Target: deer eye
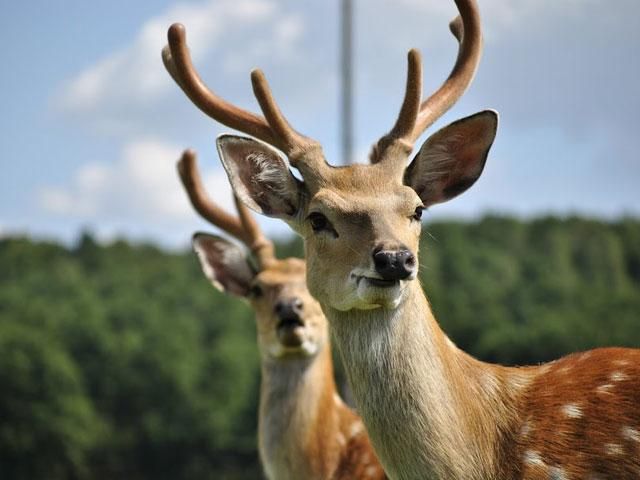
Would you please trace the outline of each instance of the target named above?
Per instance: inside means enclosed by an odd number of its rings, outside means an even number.
[[[262,296],[264,292],[263,291],[262,287],[258,285],[252,285],[250,289],[248,295],[253,298],[258,298]]]
[[[415,210],[413,216],[412,214],[412,219],[418,221],[420,221],[422,217],[423,212],[425,208],[426,207],[421,206],[417,206]]]
[[[329,230],[331,227],[331,225],[327,218],[322,214],[318,212],[312,212],[308,217],[308,219],[314,232],[319,232],[323,230]]]

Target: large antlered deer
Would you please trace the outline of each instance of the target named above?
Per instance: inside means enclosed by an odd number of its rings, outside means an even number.
[[[264,141],[228,135],[218,138],[218,147],[233,189],[243,202],[257,212],[283,219],[304,238],[307,263],[307,283],[312,295],[318,299],[330,323],[358,407],[375,448],[389,476],[394,479],[495,480],[512,479],[640,479],[640,350],[612,348],[571,355],[546,365],[523,368],[511,368],[480,362],[458,349],[439,328],[417,279],[420,217],[424,208],[450,199],[467,190],[479,178],[497,129],[497,113],[487,110],[454,122],[430,136],[407,167],[407,160],[417,138],[459,98],[472,80],[481,52],[480,18],[475,0],[455,0],[462,19],[455,30],[461,47],[451,75],[433,95],[421,102],[421,58],[416,50],[409,51],[407,87],[399,116],[392,130],[378,141],[371,154],[372,164],[334,168],[326,162],[319,144],[295,131],[282,115],[260,70],[251,72],[253,88],[264,118],[240,109],[217,97],[201,82],[190,61],[182,25],[172,25],[163,57],[171,75],[194,103],[217,121]],[[300,172],[303,182],[292,175],[286,160]]]
[[[178,163],[179,175],[193,206],[204,218],[244,243],[256,258],[253,263],[240,247],[222,237],[200,233],[194,235],[193,245],[205,274],[214,286],[224,292],[248,299],[255,313],[262,372],[259,415],[259,453],[265,473],[272,480],[298,479],[321,480],[380,480],[386,477],[376,457],[361,420],[339,397],[334,381],[327,322],[318,303],[312,298],[306,287],[304,261],[298,258],[276,259],[272,242],[266,238],[246,207],[236,201],[238,217],[229,214],[214,203],[206,193],[197,169],[195,153],[187,149]]]

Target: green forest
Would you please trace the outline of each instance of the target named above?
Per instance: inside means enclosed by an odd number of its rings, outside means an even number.
[[[204,277],[192,252],[173,253],[148,244],[132,244],[124,239],[100,245],[90,233],[83,233],[73,247],[16,237],[0,239],[0,479],[252,479],[261,478],[256,449],[256,437],[259,370],[252,312],[245,303],[216,292]],[[577,218],[543,218],[526,221],[490,215],[475,222],[439,221],[425,224],[421,247],[421,281],[443,328],[461,348],[484,360],[512,364],[536,363],[597,346],[640,346],[640,220],[624,219],[608,222]],[[302,255],[300,240],[277,243],[279,256]]]

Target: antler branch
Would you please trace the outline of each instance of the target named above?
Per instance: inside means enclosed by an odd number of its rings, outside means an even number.
[[[472,81],[479,62],[482,50],[482,37],[479,11],[475,0],[455,0],[460,15],[450,23],[451,32],[459,42],[458,56],[451,72],[446,80],[434,93],[416,108],[416,104],[420,103],[422,84],[422,72],[420,54],[415,50],[409,51],[408,64],[407,83],[404,100],[397,120],[391,131],[380,140],[374,149],[372,159],[373,163],[384,160],[384,152],[390,144],[398,142],[411,146],[420,135],[452,106],[461,97]]]
[[[296,157],[318,143],[296,132],[289,124],[277,105],[263,73],[258,70],[253,71],[251,77],[255,94],[265,117],[260,116],[235,106],[218,96],[205,85],[193,65],[186,40],[185,26],[176,22],[168,29],[168,45],[162,50],[162,56],[165,67],[173,79],[196,106],[213,119],[233,129],[249,134],[278,148],[289,156]]]

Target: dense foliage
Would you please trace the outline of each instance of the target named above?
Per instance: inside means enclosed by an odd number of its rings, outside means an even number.
[[[0,239],[0,477],[15,479],[120,478],[223,479],[260,478],[255,442],[259,372],[251,310],[240,301],[216,293],[204,279],[192,253],[172,254],[147,245],[132,245],[121,240],[103,247],[85,233],[74,248],[20,238]],[[574,218],[565,220],[549,218],[526,222],[496,216],[473,223],[443,222],[429,224],[423,236],[421,278],[439,321],[460,347],[486,360],[516,364],[539,362],[573,351],[601,345],[640,346],[640,221],[630,219],[609,223]],[[300,241],[279,245],[280,255],[301,254]]]

